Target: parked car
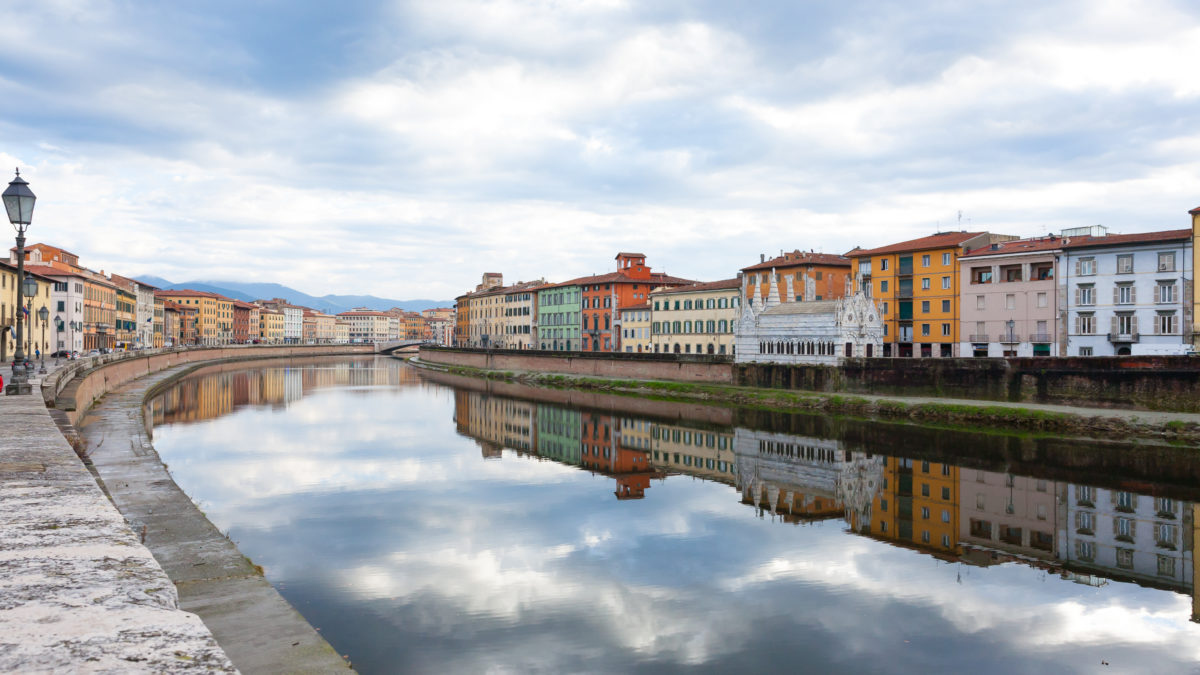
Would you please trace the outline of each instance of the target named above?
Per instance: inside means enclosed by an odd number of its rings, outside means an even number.
[[[93,349],[86,353],[86,356],[91,357],[100,356],[102,352],[98,349]]]
[[[59,350],[54,352],[49,355],[50,358],[70,358],[71,352],[70,350]]]

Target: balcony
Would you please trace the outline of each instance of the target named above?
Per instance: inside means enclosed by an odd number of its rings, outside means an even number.
[[[1139,333],[1109,333],[1107,336],[1109,342],[1116,343],[1135,343],[1139,342]]]
[[[997,341],[1003,344],[1014,344],[1020,342],[1019,336],[1013,333],[1000,334]]]
[[[1053,342],[1053,338],[1050,334],[1046,333],[1034,333],[1029,335],[1029,341],[1032,343],[1049,343]]]
[[[910,286],[906,288],[902,286],[897,289],[896,297],[902,299],[909,299],[913,298],[913,290]]]
[[[986,334],[971,334],[969,337],[969,341],[973,343],[986,343],[990,342],[989,336]]]

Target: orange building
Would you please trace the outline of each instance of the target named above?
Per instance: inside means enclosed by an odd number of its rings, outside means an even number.
[[[959,498],[959,467],[949,464],[888,456],[886,460],[881,487],[872,504],[872,522],[851,524],[857,531],[884,539],[915,546],[935,552],[956,555],[962,553],[959,538],[960,503]]]
[[[196,309],[195,330],[195,344],[213,345],[228,344],[234,340],[234,300],[210,292],[183,289],[177,290],[156,291],[155,297]]]
[[[882,312],[884,356],[915,357],[955,357],[960,322],[959,301],[959,256],[973,250],[1017,237],[979,232],[946,232],[873,249],[855,249],[845,254],[854,264],[855,286],[880,303]]]
[[[594,472],[609,476],[616,480],[615,496],[620,500],[644,498],[646,489],[650,487],[651,479],[665,477],[663,473],[652,467],[648,450],[631,447],[621,441],[619,418],[609,415],[589,413],[582,413],[581,418],[581,466]]]
[[[844,297],[847,291],[847,281],[852,278],[850,259],[844,256],[795,250],[769,260],[763,260],[759,263],[742,269],[749,294],[757,294],[761,301],[765,301],[769,292],[768,275],[774,272],[781,302],[833,300]]]
[[[621,252],[616,255],[618,270],[608,274],[585,277],[566,282],[561,285],[580,285],[582,298],[581,317],[582,351],[612,352],[619,348],[618,338],[620,330],[618,310],[629,306],[647,304],[651,289],[662,287],[671,287],[694,283],[690,280],[673,277],[663,273],[654,273],[645,263],[645,254]]]

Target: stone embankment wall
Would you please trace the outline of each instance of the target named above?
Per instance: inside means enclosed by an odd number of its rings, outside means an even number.
[[[504,371],[532,371],[588,376],[677,381],[825,392],[1050,403],[1098,407],[1117,407],[1178,412],[1200,412],[1200,357],[1170,356],[1119,357],[903,359],[893,358],[849,359],[841,366],[732,363],[726,358],[645,354],[597,354],[570,352],[531,352],[433,348],[421,348],[421,359],[432,363]]]
[[[731,361],[726,357],[614,353],[522,351],[422,347],[419,354],[422,360],[441,364],[502,371],[520,371],[551,372],[593,377],[606,377],[732,384]]]
[[[97,399],[116,388],[137,378],[180,365],[231,360],[317,356],[347,354],[374,354],[373,345],[248,345],[208,348],[189,348],[119,353],[85,359],[57,371],[42,383],[42,395],[47,405],[66,412],[70,423],[75,424]]]

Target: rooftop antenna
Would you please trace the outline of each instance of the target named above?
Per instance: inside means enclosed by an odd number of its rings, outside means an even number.
[[[960,231],[962,228],[962,214],[963,216],[961,209],[957,211],[958,227]]]

